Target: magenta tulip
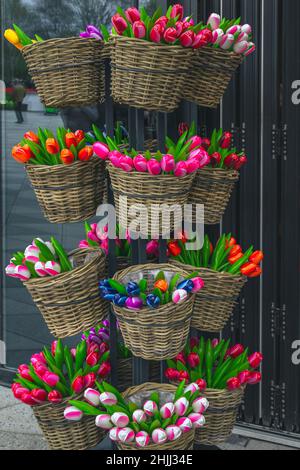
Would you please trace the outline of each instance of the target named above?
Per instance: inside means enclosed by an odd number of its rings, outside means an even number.
[[[125,14],[127,19],[131,24],[135,23],[135,22],[140,20],[140,13],[138,9],[134,7],[133,7],[126,9]]]
[[[119,14],[115,14],[112,18],[112,23],[114,28],[119,35],[123,35],[121,34],[126,30],[128,25],[127,24],[126,20]]]
[[[57,340],[56,340],[52,342],[51,347],[51,352],[53,356],[55,355],[58,342]]]
[[[175,163],[174,156],[169,154],[164,154],[161,161],[161,167],[163,171],[169,173],[175,170]]]
[[[212,30],[214,30],[218,29],[220,25],[221,19],[220,15],[215,13],[212,13],[209,17],[207,23],[207,24],[211,26]]]
[[[227,388],[230,390],[236,390],[236,389],[240,388],[241,384],[238,378],[236,377],[232,377],[234,378],[230,378],[227,382]]]
[[[190,367],[193,368],[197,367],[199,365],[200,361],[199,357],[197,353],[190,353],[187,357],[187,362]]]
[[[213,338],[211,343],[213,348],[215,348],[219,343],[219,339],[217,338]]]
[[[189,158],[186,162],[187,169],[187,173],[189,174],[194,173],[199,169],[199,160],[196,158]]]
[[[140,154],[135,157],[134,156],[133,162],[134,168],[139,172],[146,172],[148,171],[147,164],[147,159],[142,155]]]
[[[235,35],[236,33],[241,31],[241,26],[239,25],[234,25],[230,27],[226,32],[226,34]]]
[[[146,35],[146,27],[143,21],[136,21],[133,25],[133,33],[136,38],[141,39],[145,37]]]
[[[40,363],[36,363],[35,365],[34,363],[34,370],[37,375],[42,379],[46,372],[49,372],[47,366],[44,364]]]
[[[177,177],[185,177],[187,174],[187,165],[185,161],[181,161],[177,163],[175,167],[174,174]]]
[[[71,385],[72,386],[72,390],[76,393],[79,394],[83,391],[85,386],[84,383],[84,378],[81,376],[77,376],[73,381]]]
[[[18,371],[20,375],[22,378],[31,382],[33,382],[33,380],[30,374],[30,371],[28,365],[24,364],[18,367]]]
[[[248,382],[248,380],[250,377],[250,372],[248,370],[244,370],[246,371],[243,371],[238,374],[238,378],[241,384],[242,385]]]
[[[259,352],[256,352],[254,353],[248,357],[248,361],[251,368],[255,369],[259,367],[263,359],[263,355]]]
[[[249,372],[249,376],[247,384],[254,385],[260,382],[262,378],[262,375],[258,372]]]
[[[172,8],[170,17],[173,18],[177,18],[178,20],[182,20],[184,12],[183,6],[180,4],[174,4]]]
[[[188,143],[190,143],[190,146],[189,151],[191,151],[200,147],[202,143],[202,138],[199,136],[196,135],[192,137],[188,140]]]
[[[119,166],[119,161],[120,157],[125,156],[122,153],[116,150],[114,150],[108,154],[108,158],[113,165],[114,166],[118,168]]]
[[[38,364],[42,364],[46,365],[47,363],[46,359],[45,358],[43,353],[41,352],[42,353],[38,353],[31,356],[31,364],[33,365]]]
[[[179,39],[182,46],[185,47],[191,47],[193,44],[195,40],[195,34],[193,31],[189,30],[187,31],[186,31],[181,35]]]
[[[125,155],[119,158],[119,168],[126,172],[131,172],[133,169],[133,159],[128,156]]]
[[[205,284],[202,278],[200,277],[195,277],[191,279],[194,285],[194,286],[191,292],[194,293],[198,293],[205,285]]]
[[[107,160],[109,153],[110,153],[109,148],[107,145],[101,142],[96,142],[93,146],[93,150],[96,155],[103,160]]]
[[[163,36],[165,41],[168,43],[174,43],[177,39],[177,32],[176,28],[172,27],[170,27],[166,29]]]
[[[207,44],[204,36],[203,36],[201,31],[195,35],[194,41],[192,46],[194,49],[198,49],[205,46]]]
[[[163,31],[165,29],[167,24],[169,20],[166,16],[163,16],[159,18],[155,23],[155,25],[160,25],[162,28]]]
[[[35,389],[31,391],[31,396],[34,401],[38,404],[40,404],[46,401],[47,397],[47,393],[45,390],[41,389]]]
[[[55,387],[59,381],[59,376],[49,371],[46,371],[43,375],[42,379],[45,383],[51,387]]]
[[[163,36],[163,27],[159,24],[157,24],[151,29],[150,34],[150,39],[152,42],[159,43],[161,40]]]
[[[147,164],[148,172],[153,175],[158,175],[160,174],[162,169],[161,166],[160,162],[153,158],[151,158],[151,159],[147,161]]]
[[[157,257],[159,256],[159,242],[156,240],[151,240],[151,241],[147,243],[146,248],[146,252],[148,256]]]
[[[222,49],[227,50],[231,48],[234,42],[234,36],[231,34],[225,34],[222,38],[219,44]]]
[[[175,25],[175,26],[177,33],[177,37],[179,38],[183,32],[183,29],[184,25],[182,21],[177,21]]]

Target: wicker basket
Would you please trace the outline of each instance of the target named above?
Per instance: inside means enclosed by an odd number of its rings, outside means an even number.
[[[48,107],[54,107],[61,108],[71,106],[86,106],[91,104],[104,102],[105,96],[105,73],[103,59],[103,43],[95,39],[91,39],[75,37],[70,38],[56,39],[48,40],[24,47],[22,51],[25,60],[30,74],[36,86],[38,94],[44,104]]]
[[[84,416],[81,421],[77,422],[67,421],[64,417],[64,411],[68,404],[70,398],[66,398],[61,404],[55,404],[49,403],[32,407],[35,416],[51,450],[85,450],[94,448],[100,443],[105,436],[105,432],[99,428],[95,426],[95,417],[91,416]],[[83,397],[78,397],[76,398],[80,399]]]
[[[209,400],[209,406],[205,415],[206,423],[203,428],[196,430],[195,439],[195,443],[201,445],[216,445],[225,442],[231,434],[236,421],[237,413],[244,395],[245,387],[232,391],[226,389],[222,390],[214,389],[208,389],[202,394]]]
[[[139,108],[156,111],[170,112],[176,109],[182,97],[187,75],[190,67],[192,55],[192,51],[181,46],[171,46],[163,44],[156,44],[140,39],[116,36],[114,40],[114,44],[112,48],[112,96],[115,102]]]
[[[123,391],[127,389],[132,386],[133,368],[133,362],[131,357],[126,359],[120,359],[118,363],[118,390]],[[151,361],[149,365],[149,378],[150,382],[160,382],[160,363],[155,361]]]
[[[192,295],[187,301],[182,304],[175,304],[171,302],[156,309],[144,308],[140,311],[135,311],[124,308],[113,306],[114,311],[119,322],[120,328],[126,347],[136,356],[148,360],[152,360],[156,361],[173,358],[182,350],[186,343],[189,332],[194,301],[195,296]],[[144,278],[148,279],[148,284],[151,289],[155,277],[150,273],[161,271],[173,273],[178,273],[186,274],[176,267],[168,264],[145,264],[131,267],[115,274],[114,278],[120,282],[130,280],[138,279],[138,275],[142,273]]]
[[[187,203],[189,194],[195,174],[191,174],[181,178],[170,175],[152,175],[148,173],[134,172],[128,173],[110,164],[108,166],[115,202],[117,216],[121,226],[128,227],[131,222],[136,220],[137,215],[128,212],[136,208],[139,215],[141,204],[147,208],[148,218],[148,233],[159,235],[167,233],[177,228],[182,226],[183,206]],[[170,216],[169,218],[158,209],[163,205],[168,205],[170,208]],[[179,210],[172,214],[171,211],[173,205],[177,205],[181,207],[182,211]],[[125,196],[128,200],[126,205],[123,200]]]
[[[229,51],[209,47],[205,47],[195,51],[192,60],[192,67],[186,81],[186,85],[184,91],[184,98],[189,101],[196,103],[197,105],[212,108],[216,108],[219,104],[229,84],[234,73],[243,60],[243,56]]]
[[[188,265],[172,260],[171,263],[183,271],[190,273],[197,271],[200,277],[204,280],[205,284],[204,288],[196,295],[191,325],[192,327],[201,331],[214,332],[219,333],[225,326],[232,314],[236,301],[239,296],[241,291],[247,280],[246,276],[234,275],[224,272],[218,272],[211,269],[203,268],[195,268],[194,266]]]
[[[235,170],[230,170],[218,168],[213,168],[207,167],[198,171],[194,180],[189,199],[189,204],[200,204],[204,205],[204,223],[207,225],[219,224],[223,216],[226,209],[236,182],[239,180],[239,172]],[[195,207],[193,207],[193,217],[195,221]]]
[[[36,279],[32,279],[24,283],[44,318],[50,331],[55,337],[62,338],[75,335],[80,332],[88,330],[101,322],[109,314],[109,304],[100,298],[98,290],[98,281],[105,276],[105,257],[101,250],[91,248],[87,249],[78,249],[69,254],[73,257],[76,266],[73,270],[56,276]]]
[[[195,432],[196,431],[192,430],[187,433],[183,433],[181,437],[174,441],[168,441],[161,445],[155,444],[151,444],[145,448],[141,448],[137,447],[135,443],[124,444],[119,442],[117,445],[119,450],[133,451],[138,450],[154,451],[183,450],[193,450],[195,436]],[[123,398],[128,399],[133,396],[137,397],[142,394],[145,399],[149,398],[152,392],[157,391],[162,394],[169,397],[172,393],[174,397],[174,394],[177,388],[173,385],[168,384],[152,383],[147,383],[130,388],[123,393]]]
[[[84,221],[94,216],[99,205],[103,200],[105,185],[105,167],[103,162],[97,157],[92,157],[90,161],[86,162],[77,161],[70,165],[56,165],[52,166],[44,165],[33,165],[27,164],[25,168],[29,179],[33,188],[42,211],[47,220],[52,223],[66,223]]]

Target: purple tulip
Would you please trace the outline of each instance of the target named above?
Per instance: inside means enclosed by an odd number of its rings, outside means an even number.
[[[158,175],[160,174],[162,169],[161,166],[160,162],[153,158],[147,161],[147,167],[150,174],[154,175]]]
[[[126,300],[126,308],[130,309],[131,310],[140,310],[143,306],[143,301],[141,298],[137,297],[131,297]]]
[[[107,160],[108,156],[110,152],[108,146],[105,144],[101,142],[96,142],[93,146],[93,150],[96,155],[103,160]]]
[[[80,37],[85,38],[94,38],[100,40],[104,39],[103,38],[103,36],[101,32],[96,27],[92,25],[88,25],[85,32],[80,33]]]
[[[139,172],[146,172],[148,171],[147,164],[147,159],[142,155],[140,154],[135,157],[134,156],[133,162],[135,169]]]
[[[185,161],[181,161],[177,163],[174,171],[174,175],[177,177],[183,177],[187,175],[187,165]]]
[[[163,171],[169,173],[175,170],[175,163],[174,156],[169,154],[165,154],[167,155],[163,155],[161,162],[161,167]]]
[[[103,327],[109,328],[110,326],[110,321],[106,319],[107,320],[105,320],[101,323],[105,326]]]
[[[125,155],[119,158],[119,168],[126,172],[131,172],[133,169],[133,159],[128,156]]]

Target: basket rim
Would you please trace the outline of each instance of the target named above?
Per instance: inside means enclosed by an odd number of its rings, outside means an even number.
[[[52,281],[63,280],[73,274],[84,268],[88,268],[96,261],[93,259],[86,264],[79,266],[75,268],[70,271],[64,272],[52,277],[32,278],[25,282],[23,282],[23,285],[28,286],[38,285],[42,285],[45,283],[49,283],[49,279]],[[100,259],[103,258],[105,262],[105,254],[101,248],[95,247],[92,247],[83,249],[78,248],[73,250],[67,255],[72,256],[78,253],[82,253],[86,252],[86,254],[91,252],[98,253]]]
[[[229,174],[238,175],[241,173],[237,170],[227,168],[223,168],[217,167],[216,168],[207,166],[206,167],[199,169],[198,172],[217,173],[224,173]]]
[[[236,275],[226,272],[222,272],[216,271],[210,268],[201,267],[197,267],[175,260],[170,261],[175,265],[179,265],[181,266],[195,269],[195,271],[199,271],[199,275],[201,270],[214,275],[217,277],[230,279],[237,280],[245,280],[248,278],[245,276],[240,274]]]
[[[30,170],[35,168],[37,169],[41,169],[50,168],[54,170],[65,168],[70,169],[75,167],[78,166],[89,165],[87,164],[93,163],[99,160],[101,161],[97,156],[93,155],[90,159],[91,160],[85,161],[77,160],[71,164],[65,165],[62,162],[61,164],[49,165],[43,164],[45,165],[39,164],[40,165],[35,164],[25,163],[25,168],[29,169]]]
[[[101,45],[105,44],[103,40],[99,40],[95,38],[83,38],[79,36],[70,36],[72,37],[62,38],[53,38],[47,39],[41,42],[35,42],[37,43],[27,45],[23,47],[22,52],[27,52],[33,48],[47,44],[53,44],[63,42],[70,42],[76,40],[88,42],[96,44],[96,42]]]
[[[157,181],[159,179],[163,180],[176,181],[181,180],[179,181],[189,180],[194,178],[197,172],[191,173],[179,178],[174,175],[167,174],[151,175],[150,173],[134,171],[130,172],[126,172],[123,170],[114,166],[111,162],[107,162],[107,167],[108,171],[115,171],[115,173],[120,174],[131,175],[132,177],[136,177],[132,175],[137,175],[141,177],[141,179],[149,180],[154,179],[152,180]]]
[[[167,49],[171,51],[183,51],[190,54],[191,55],[193,51],[192,49],[184,48],[183,46],[179,45],[172,45],[160,43],[156,43],[143,39],[141,39],[133,37],[128,37],[116,35],[112,35],[112,40],[123,42],[128,42],[137,43],[154,49],[161,48]]]

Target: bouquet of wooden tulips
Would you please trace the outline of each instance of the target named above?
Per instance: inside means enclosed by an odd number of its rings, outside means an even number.
[[[37,136],[33,131],[28,131],[20,143],[13,147],[12,151],[12,155],[15,160],[20,163],[28,163],[36,165],[56,165],[61,164],[68,165],[73,163],[78,160],[84,162],[89,161],[94,154],[92,146],[86,145],[85,133],[80,130],[72,132],[63,128],[58,128],[56,138],[51,130],[38,128]]]
[[[19,366],[17,376],[12,386],[12,390],[15,397],[28,405],[33,406],[49,402],[55,404],[61,403],[64,398],[74,396],[80,394],[86,389],[94,386],[96,380],[102,380],[110,373],[109,352],[106,348],[100,345],[97,349],[93,346],[88,345],[87,341],[81,341],[76,348],[69,349],[68,345],[63,347],[62,340],[52,342],[51,350],[45,347],[43,351],[33,355],[29,365],[25,364]]]
[[[97,142],[101,142],[108,145],[107,134],[106,132],[102,132],[96,125],[92,125],[92,131],[85,134],[86,141],[92,145]],[[114,130],[114,134],[112,140],[116,146],[127,144],[129,143],[128,134],[125,128],[122,126],[120,121],[118,121],[115,126]]]
[[[247,347],[246,350],[242,344],[236,344],[230,347],[230,340],[205,340],[202,336],[200,340],[197,338],[192,338],[181,353],[173,360],[167,360],[168,369],[165,370],[165,375],[171,382],[180,382],[183,380],[187,383],[192,382],[196,382],[202,392],[207,388],[212,389],[225,389],[226,387],[230,390],[237,389],[248,384],[253,385],[261,382],[261,373],[257,371],[263,359],[262,353],[256,352],[250,355]]]
[[[184,264],[188,264],[197,268],[209,268],[215,271],[222,272],[226,272],[233,275],[243,275],[252,278],[260,276],[262,272],[260,264],[264,256],[260,250],[254,251],[252,245],[247,251],[243,252],[242,248],[230,234],[223,234],[214,247],[207,234],[205,235],[203,247],[198,250],[188,250],[186,247],[187,240],[184,235],[180,240],[171,240],[168,244],[168,255],[172,258]]]
[[[5,38],[19,50],[28,45],[29,45],[33,44],[37,42],[41,42],[45,41],[40,37],[41,36],[35,35],[35,39],[32,39],[25,34],[20,27],[19,27],[15,24],[13,24],[13,29],[9,29],[5,30],[4,35]]]
[[[10,263],[6,268],[6,275],[19,279],[22,281],[27,281],[31,278],[50,277],[56,276],[61,273],[67,272],[73,270],[73,265],[62,245],[52,236],[51,242],[44,242],[41,238],[36,238],[31,245],[27,246],[24,252],[19,252],[15,253],[10,261]]]
[[[233,135],[229,132],[225,132],[221,129],[214,129],[211,138],[203,138],[196,134],[196,130],[195,123],[191,123],[190,130],[193,134],[190,158],[196,158],[199,152],[207,152],[210,160],[209,167],[218,168],[240,170],[247,162],[247,158],[243,152],[238,152],[236,148],[232,146],[232,141]],[[167,138],[166,141],[166,146],[168,151],[172,152],[175,144],[171,139]],[[182,136],[188,127],[187,123],[181,123],[179,126],[179,132]]]
[[[160,392],[153,392],[147,400],[142,398],[125,400],[115,388],[105,382],[100,384],[96,383],[98,390],[90,388],[85,391],[84,396],[86,402],[74,400],[69,401],[72,406],[66,408],[64,414],[66,419],[73,421],[79,421],[84,415],[95,415],[95,425],[110,432],[109,436],[112,441],[126,443],[136,442],[137,447],[146,447],[152,444],[163,444],[168,441],[176,441],[182,434],[201,427],[205,425],[205,418],[203,414],[207,409],[209,404],[206,398],[202,397],[198,386],[195,382],[186,387],[184,381],[178,387],[174,395],[170,394],[167,402]]]
[[[86,221],[85,225],[86,239],[79,242],[79,248],[100,247],[105,253],[107,256],[109,253],[109,247],[108,228],[108,224],[101,231],[97,224],[90,224]],[[119,237],[121,228],[118,223],[116,227],[115,248],[115,253],[117,257],[131,257],[131,240],[130,235],[128,231],[126,231],[126,240]],[[147,255],[149,259],[153,259],[159,257],[159,242],[156,240],[150,240],[147,244],[146,249]]]
[[[130,280],[126,285],[113,279],[107,279],[99,282],[100,296],[104,299],[113,303],[118,306],[133,310],[140,310],[146,307],[154,309],[172,302],[176,304],[180,304],[186,301],[190,295],[197,293],[203,288],[204,284],[203,280],[194,273],[184,279],[180,274],[166,273],[160,271],[154,277],[154,285],[153,289],[149,294],[148,287],[148,281],[141,276],[140,281],[134,281]]]

